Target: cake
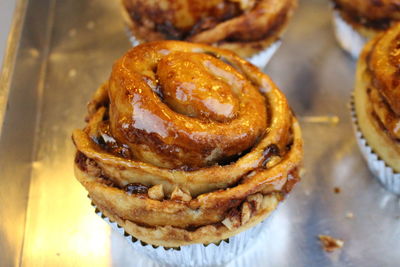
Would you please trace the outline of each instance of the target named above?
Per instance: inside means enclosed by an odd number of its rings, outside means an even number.
[[[266,219],[300,179],[299,172],[302,160],[302,141],[300,127],[285,97],[268,76],[230,51],[203,44],[196,44],[178,41],[157,41],[138,45],[129,51],[114,64],[109,80],[98,89],[89,103],[86,128],[73,131],[73,140],[76,147],[75,166],[76,177],[87,190],[91,199],[101,215],[124,229],[126,235],[154,247],[177,248],[181,249],[179,257],[171,257],[164,251],[155,258],[168,263],[183,264],[180,260],[186,255],[192,255],[197,244],[203,248],[193,260],[193,265],[203,265],[207,255],[214,255],[208,264],[222,264],[250,245],[249,238],[256,238],[263,228],[261,222]],[[218,244],[224,240],[229,240],[228,247],[203,245]]]

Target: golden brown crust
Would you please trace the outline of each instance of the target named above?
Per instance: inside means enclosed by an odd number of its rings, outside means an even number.
[[[358,122],[361,131],[368,143],[372,148],[374,152],[380,156],[387,164],[397,172],[400,172],[400,143],[397,138],[399,131],[396,126],[400,121],[400,117],[394,113],[380,89],[376,87],[376,83],[372,82],[377,78],[383,78],[376,75],[389,70],[384,62],[386,57],[381,57],[382,63],[374,66],[375,71],[371,70],[371,60],[377,60],[377,58],[372,59],[371,54],[373,54],[383,36],[378,36],[369,42],[364,49],[358,61],[356,77],[355,100],[355,105]],[[376,72],[378,66],[380,69]]]
[[[395,114],[387,103],[384,98],[375,87],[371,86],[367,92],[372,108],[374,115],[388,135],[395,140],[400,140],[400,117]]]
[[[388,104],[391,110],[396,113],[397,116],[400,116],[400,41],[400,24],[397,24],[384,33],[377,37],[376,38],[367,59],[368,68],[371,73],[373,85],[377,88]]]
[[[107,208],[103,207],[97,206],[102,212],[107,217],[112,221],[123,227],[126,233],[146,243],[158,246],[163,246],[167,248],[171,248],[194,244],[206,244],[216,243],[247,230],[261,222],[264,219],[269,216],[272,211],[274,211],[281,200],[281,196],[275,193],[263,197],[259,203],[259,208],[247,222],[231,229],[222,224],[213,224],[200,227],[194,230],[188,230],[167,225],[168,226],[145,227],[128,220],[124,220],[114,213],[110,212]]]
[[[197,49],[203,49],[204,52],[213,53],[213,51],[203,47],[172,43],[154,43],[150,46],[139,46],[130,51],[115,63],[108,84],[108,93],[110,100],[110,122],[109,126],[110,134],[118,141],[129,146],[135,158],[159,167],[172,168],[188,167],[193,169],[213,165],[222,159],[234,156],[252,146],[266,131],[266,107],[262,95],[237,69],[209,54],[193,52]],[[251,130],[245,125],[252,125]]]
[[[288,193],[299,178],[298,171],[302,157],[302,141],[299,126],[292,114],[285,98],[268,77],[231,52],[206,45],[169,41],[144,44],[134,48],[115,64],[110,80],[97,91],[89,105],[88,124],[85,129],[73,131],[73,140],[78,151],[75,162],[76,178],[85,186],[94,202],[101,211],[114,218],[132,235],[154,245],[173,246],[195,243],[210,243],[243,230],[267,216],[267,211],[259,212],[261,200]],[[160,142],[155,145],[168,144],[175,134],[160,138],[161,133],[153,129],[165,122],[171,128],[178,124],[184,125],[194,119],[203,125],[199,128],[193,127],[193,133],[203,132],[204,138],[209,138],[218,126],[226,131],[211,150],[222,147],[233,138],[240,141],[233,146],[241,147],[234,158],[221,152],[222,158],[218,158],[212,165],[201,166],[197,164],[199,158],[193,157],[191,151],[197,151],[204,146],[203,140],[191,140],[191,150],[185,151],[187,158],[174,154],[170,157],[157,148],[151,156],[158,159],[151,161],[139,152],[146,145],[145,152],[152,151],[152,144],[146,143],[148,136],[156,136]],[[242,137],[252,136],[260,126],[265,129],[256,134],[258,140],[243,147]],[[240,112],[230,107],[226,110],[215,109],[217,101],[234,106],[237,100]],[[138,128],[143,129],[143,120],[151,121],[155,115],[160,119],[155,121],[135,139],[139,134],[134,131]],[[160,105],[138,105],[142,96],[147,96],[146,102],[164,100]],[[203,237],[197,229],[213,228],[217,229]],[[204,92],[213,105],[205,107],[198,99],[204,99]],[[191,69],[182,67],[182,56],[186,63],[189,58],[193,59]],[[127,138],[122,137],[113,128],[126,129]],[[188,85],[187,76],[195,72],[194,82]],[[253,118],[241,116],[251,109]],[[182,100],[183,93],[188,98],[197,98],[190,101]],[[228,99],[219,99],[221,91]],[[245,102],[250,100],[254,103],[251,108]],[[169,94],[170,99],[165,101],[164,94]],[[204,72],[212,76],[203,79]],[[176,93],[174,88],[180,88],[182,92]],[[172,114],[163,118],[161,114]],[[225,81],[225,85],[215,81]],[[124,116],[115,115],[126,112]],[[141,111],[144,115],[136,117]]]
[[[394,23],[400,20],[400,1],[398,0],[332,0],[335,5],[335,9],[339,11],[341,17],[357,31],[363,36],[367,38],[371,38],[390,27]]]
[[[210,1],[186,0],[170,1],[172,0],[154,1],[132,0],[122,0],[126,20],[134,36],[141,42],[171,39],[212,44],[219,47],[233,50],[243,57],[247,57],[264,49],[277,40],[282,33],[297,4],[297,0],[263,0],[259,1],[245,0],[216,0]]]
[[[338,8],[346,10],[346,12],[351,13],[355,16],[362,17],[366,19],[373,20],[392,19],[396,20],[400,19],[400,0],[332,0],[337,6]]]

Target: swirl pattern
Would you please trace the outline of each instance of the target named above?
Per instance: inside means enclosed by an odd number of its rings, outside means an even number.
[[[357,115],[359,118],[360,126],[370,145],[376,150],[380,157],[399,173],[400,169],[400,81],[399,77],[400,69],[400,24],[396,24],[386,32],[379,35],[369,42],[364,49],[357,68],[357,78],[355,94],[355,100]]]
[[[73,131],[73,139],[78,151],[75,162],[77,179],[85,186],[93,200],[103,213],[117,221],[132,235],[151,244],[167,246],[178,246],[194,243],[210,243],[226,238],[255,224],[267,216],[281,199],[282,194],[288,193],[299,178],[298,171],[302,156],[302,142],[299,127],[284,96],[266,75],[231,52],[210,46],[173,41],[164,41],[145,44],[135,47],[115,63],[110,78],[95,94],[89,105],[88,124],[85,129]]]
[[[121,143],[128,144],[137,159],[157,166],[170,168],[185,167],[191,168],[208,166],[217,163],[222,159],[236,155],[252,146],[264,132],[266,128],[266,108],[262,96],[255,87],[231,66],[210,55],[191,52],[168,50],[161,52],[156,49],[150,50],[145,47],[140,47],[115,64],[109,83],[109,96],[111,100],[110,111],[111,132]],[[252,125],[251,130],[245,125]]]
[[[241,57],[248,57],[275,42],[279,37],[297,4],[297,0],[263,0],[259,1],[249,0],[214,0],[210,1],[188,0],[166,0],[158,1],[124,0],[123,3],[127,16],[126,20],[134,36],[142,42],[161,40],[182,40],[210,44],[236,51]]]
[[[398,0],[333,0],[336,6],[336,9],[340,10],[343,18],[348,22],[354,26],[361,25],[365,27],[370,28],[376,30],[384,30],[388,28],[394,22],[400,20],[400,1]]]
[[[394,138],[400,140],[400,84],[399,80],[400,48],[400,25],[397,25],[384,34],[376,38],[367,59],[368,69],[371,81],[369,96],[373,104],[374,111],[381,125],[387,130],[389,135]]]

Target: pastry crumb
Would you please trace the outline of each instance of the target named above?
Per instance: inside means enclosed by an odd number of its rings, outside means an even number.
[[[70,29],[68,33],[70,37],[75,37],[77,32],[78,31],[74,28]]]
[[[334,193],[339,194],[341,191],[342,190],[338,187],[334,187]]]
[[[70,69],[68,73],[68,75],[70,78],[74,78],[77,74],[77,71],[74,69]]]
[[[347,212],[345,216],[347,219],[353,219],[354,218],[354,214],[351,212]]]
[[[92,21],[89,21],[86,26],[87,28],[87,29],[91,30],[94,29],[95,25],[96,24]]]
[[[344,241],[339,239],[336,239],[330,236],[326,235],[318,235],[318,237],[321,243],[323,249],[327,252],[332,252],[343,247],[344,243]]]

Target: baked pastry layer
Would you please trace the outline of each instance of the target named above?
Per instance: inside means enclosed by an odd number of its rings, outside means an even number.
[[[210,44],[234,51],[243,57],[248,57],[264,49],[278,40],[292,14],[297,2],[296,0],[263,0],[259,1],[249,0],[214,0],[210,1],[188,0],[170,0],[154,1],[132,0],[121,0],[125,19],[135,38],[142,42],[161,40],[180,40]]]
[[[371,38],[378,33],[383,31],[390,27],[394,23],[400,19],[400,1],[396,0],[381,0],[377,1],[373,0],[333,0],[336,9],[344,20],[349,24],[358,32],[367,38]]]
[[[96,206],[106,215],[117,221],[130,234],[150,244],[172,247],[196,243],[211,243],[228,237],[246,229],[265,218],[269,213],[299,179],[298,173],[302,157],[302,140],[299,126],[290,109],[285,97],[267,76],[232,52],[205,45],[171,41],[165,41],[145,44],[135,47],[115,63],[109,81],[99,88],[89,105],[88,123],[84,130],[74,130],[73,139],[78,152],[75,161],[75,170],[77,178],[85,187]]]
[[[249,196],[242,204],[242,210],[235,214],[228,215],[224,220],[224,224],[220,222],[205,225],[197,227],[185,228],[169,225],[149,225],[138,223],[133,220],[126,219],[116,212],[113,211],[113,205],[103,205],[104,201],[93,198],[94,194],[91,194],[92,201],[102,213],[112,221],[116,222],[129,234],[146,243],[168,248],[200,243],[205,244],[217,243],[252,227],[256,225],[269,216],[271,212],[275,210],[280,201],[283,199],[283,195],[277,192],[265,195],[257,194]],[[78,180],[89,187],[97,183],[95,177],[90,177],[79,169],[75,169],[75,173]],[[248,209],[243,207],[250,207]],[[175,215],[178,217],[179,213]]]
[[[393,57],[400,53],[399,47],[396,45],[400,39],[400,24],[393,27],[384,34],[379,35],[368,43],[364,49],[357,66],[355,96],[355,102],[356,112],[360,129],[368,143],[379,156],[392,168],[397,172],[400,172],[400,114],[398,110],[400,99],[400,89],[398,83],[398,67],[393,62]]]

